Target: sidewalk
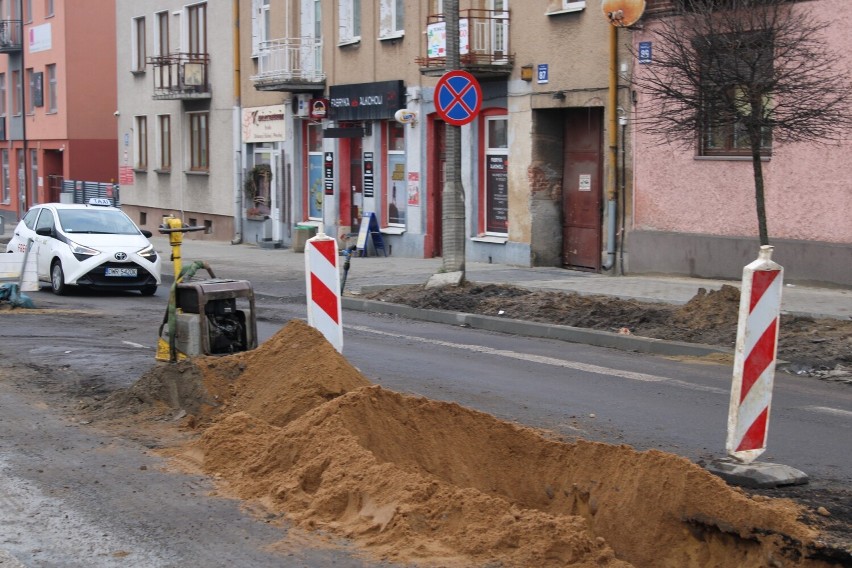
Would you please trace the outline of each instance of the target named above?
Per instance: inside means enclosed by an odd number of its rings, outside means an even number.
[[[613,296],[618,298],[681,304],[688,302],[701,289],[716,290],[725,284],[739,286],[741,282],[665,276],[629,276],[615,277],[551,267],[526,268],[484,263],[466,263],[466,278],[471,282],[512,284],[529,288]],[[265,249],[252,244],[233,245],[227,242],[194,240],[186,240],[182,248],[183,263],[199,260],[209,262],[218,276],[251,279],[251,274],[261,272],[278,272],[291,278],[304,276],[305,256],[288,249]],[[352,256],[345,289],[349,291],[406,284],[423,284],[442,268],[441,258],[421,259],[394,257],[362,257]],[[782,297],[782,311],[792,314],[843,319],[852,318],[852,290],[786,285]],[[151,241],[163,256],[163,274],[167,279],[171,275],[170,248],[166,237],[154,236]]]
[[[685,304],[701,289],[716,290],[725,284],[740,286],[740,281],[717,280],[658,275],[647,275],[615,277],[551,267],[532,268],[472,262],[466,264],[466,279],[473,282],[510,284],[529,288],[611,296],[620,298],[676,304]],[[208,261],[217,276],[252,280],[252,274],[277,272],[290,279],[304,277],[305,256],[288,249],[267,249],[251,244],[234,245],[229,242],[186,239],[182,248],[183,265],[193,261]],[[423,284],[443,267],[441,258],[421,259],[397,257],[364,257],[352,256],[345,289],[352,292],[371,288],[410,284]],[[792,314],[843,319],[852,318],[852,290],[786,284],[782,296],[782,311]],[[172,281],[171,247],[166,237],[156,234],[151,240],[162,257],[164,282]],[[8,227],[5,235],[0,235],[0,250],[4,250],[12,231]]]

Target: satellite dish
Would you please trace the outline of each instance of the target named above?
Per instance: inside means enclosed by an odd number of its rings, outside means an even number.
[[[613,26],[626,27],[635,24],[641,17],[645,11],[646,0],[602,0],[602,9],[605,16]]]

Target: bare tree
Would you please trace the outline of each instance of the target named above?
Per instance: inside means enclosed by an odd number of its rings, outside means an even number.
[[[762,159],[775,144],[789,142],[826,143],[839,140],[852,129],[850,72],[843,59],[826,44],[825,30],[833,23],[816,19],[808,2],[785,0],[675,0],[676,7],[670,17],[662,17],[654,30],[653,61],[642,68],[635,78],[635,85],[649,96],[640,127],[660,138],[690,146],[698,142],[704,154],[740,152],[752,158],[760,244],[769,244],[765,205]]]

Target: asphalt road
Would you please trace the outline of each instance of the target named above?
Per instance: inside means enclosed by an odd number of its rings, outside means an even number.
[[[76,400],[129,386],[151,365],[167,293],[163,287],[153,299],[131,294],[101,296],[83,293],[60,298],[43,291],[31,294],[39,307],[56,309],[45,314],[0,314],[0,522],[0,545],[28,566],[139,566],[329,566],[378,566],[360,558],[343,543],[329,543],[315,536],[290,534],[280,519],[259,518],[233,501],[210,495],[214,485],[204,477],[172,473],[151,451],[152,439],[117,437],[99,432],[95,426],[72,421]],[[679,361],[552,340],[528,338],[347,310],[344,314],[344,355],[372,381],[392,389],[457,402],[508,420],[551,430],[569,439],[577,437],[669,451],[697,460],[723,456],[730,367]],[[805,470],[819,488],[846,488],[852,479],[852,391],[846,386],[778,374],[768,450],[762,458]],[[259,337],[264,340],[291,319],[305,317],[300,278],[258,282],[266,295],[258,300]]]

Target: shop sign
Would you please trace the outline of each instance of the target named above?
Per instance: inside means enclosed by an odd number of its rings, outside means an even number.
[[[344,85],[334,85],[329,88],[329,118],[336,121],[393,119],[396,111],[402,108],[405,102],[404,81],[398,80],[380,82]]]
[[[285,140],[285,105],[274,105],[273,106],[249,108],[242,111],[242,138],[244,143],[255,143],[281,141]]]

